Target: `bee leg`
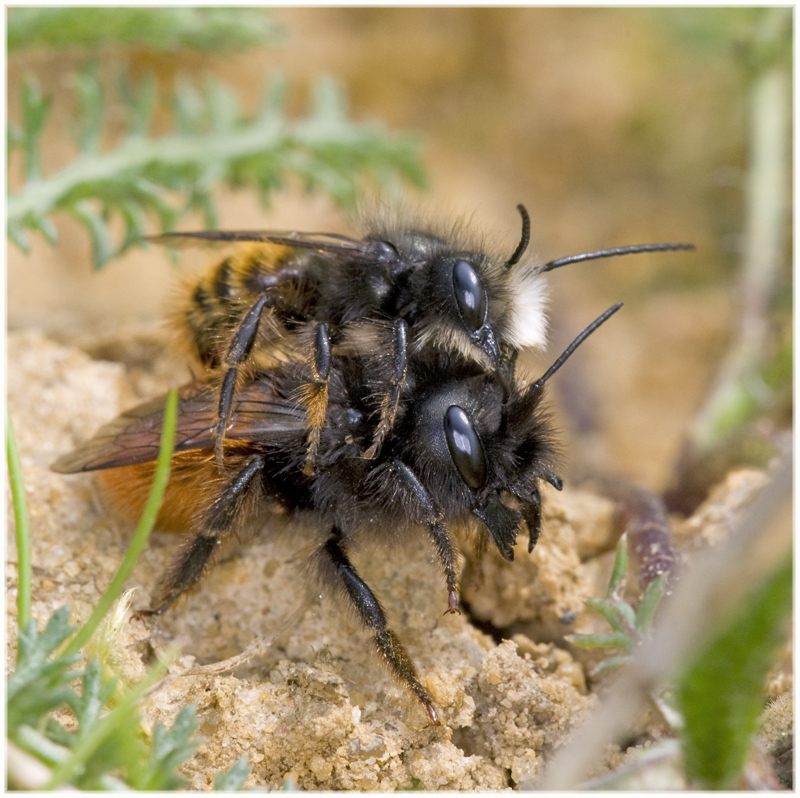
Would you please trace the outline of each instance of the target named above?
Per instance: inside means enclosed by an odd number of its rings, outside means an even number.
[[[538,485],[533,488],[529,499],[524,502],[523,509],[523,518],[525,519],[529,532],[529,537],[528,552],[532,552],[539,538],[541,530],[541,497]]]
[[[372,443],[363,455],[365,459],[375,459],[382,445],[384,439],[393,426],[397,412],[401,389],[405,381],[407,372],[407,323],[402,319],[397,319],[394,325],[394,333],[393,362],[394,368],[390,384],[390,390],[384,396],[381,409],[381,414]]]
[[[415,666],[399,641],[388,627],[385,614],[376,596],[355,570],[344,549],[340,530],[334,528],[330,537],[319,552],[321,573],[326,582],[345,592],[365,627],[372,632],[375,645],[397,677],[411,690],[424,707],[432,723],[441,724],[437,709],[430,695],[420,682]]]
[[[202,530],[179,555],[168,571],[162,586],[160,606],[143,614],[149,615],[159,615],[166,611],[181,595],[195,586],[207,571],[222,541],[232,530],[234,522],[241,508],[243,498],[254,477],[258,474],[263,466],[263,458],[254,456],[247,464],[229,483],[223,492],[210,506],[202,523]]]
[[[321,430],[324,425],[327,413],[328,395],[328,383],[331,358],[331,350],[328,326],[324,321],[317,325],[315,339],[314,355],[312,362],[312,372],[314,381],[303,386],[303,401],[307,408],[309,417],[309,431],[307,441],[307,453],[303,472],[307,477],[313,474],[320,438]]]
[[[227,368],[220,393],[218,411],[218,422],[215,432],[215,450],[217,461],[221,463],[225,433],[230,420],[239,369],[240,365],[247,359],[255,342],[262,313],[269,300],[266,294],[260,296],[245,316],[234,334],[225,357],[224,364]]]
[[[448,609],[445,613],[454,614],[461,614],[458,608],[459,598],[458,577],[456,572],[457,556],[447,529],[441,522],[441,513],[437,508],[432,497],[411,468],[401,461],[396,460],[391,463],[391,468],[399,478],[414,501],[411,506],[415,508],[411,514],[414,520],[427,526],[438,555],[440,563],[444,571],[448,590]]]

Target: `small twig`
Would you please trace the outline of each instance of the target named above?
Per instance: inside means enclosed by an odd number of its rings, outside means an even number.
[[[256,639],[241,653],[227,659],[202,666],[194,667],[175,675],[175,678],[188,676],[215,675],[226,671],[230,671],[245,664],[257,656],[268,652],[273,644],[273,637],[263,639]]]
[[[640,586],[643,590],[659,576],[666,576],[669,591],[675,577],[678,560],[668,516],[663,502],[660,497],[650,491],[631,484],[621,486],[616,497],[617,501],[615,512],[615,522],[627,532],[630,547],[639,569],[640,577]]]

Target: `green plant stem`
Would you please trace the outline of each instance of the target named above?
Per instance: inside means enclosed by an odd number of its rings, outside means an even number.
[[[171,460],[173,451],[177,415],[178,401],[177,390],[172,389],[167,397],[164,415],[164,422],[158,459],[152,486],[145,509],[124,559],[106,591],[96,606],[90,617],[71,640],[65,650],[66,655],[78,652],[90,638],[108,612],[129,578],[138,559],[146,545],[155,523],[164,495],[169,477]]]
[[[6,412],[6,447],[10,486],[14,513],[17,556],[18,585],[17,590],[18,627],[25,627],[31,616],[32,590],[32,570],[29,523],[22,468],[10,414],[7,407]]]
[[[770,306],[784,260],[786,233],[790,219],[791,131],[791,73],[780,58],[774,57],[755,75],[750,94],[749,121],[749,166],[745,188],[745,235],[742,270],[738,333],[722,366],[714,388],[693,426],[692,441],[694,448],[701,453],[713,450],[731,433],[740,429],[769,398],[769,391],[763,383],[761,375],[772,329],[769,319]],[[782,8],[769,10],[760,33],[776,45],[785,34],[785,26],[791,27],[791,13]]]

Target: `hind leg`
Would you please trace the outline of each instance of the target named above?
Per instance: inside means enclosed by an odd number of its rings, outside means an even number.
[[[221,495],[211,504],[204,517],[201,530],[177,558],[169,569],[162,583],[160,604],[153,609],[139,612],[149,616],[162,614],[177,601],[179,597],[196,585],[209,568],[222,543],[226,540],[233,530],[242,505],[242,501],[250,485],[263,466],[263,458],[254,456],[230,481]]]

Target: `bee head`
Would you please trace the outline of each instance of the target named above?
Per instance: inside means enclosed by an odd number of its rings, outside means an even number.
[[[551,421],[542,404],[546,382],[558,370],[585,338],[622,306],[616,304],[584,330],[537,381],[527,385],[514,380],[504,384],[490,374],[476,375],[440,386],[423,397],[415,409],[406,445],[422,480],[445,514],[452,515],[469,512],[481,521],[488,530],[502,555],[510,561],[521,521],[525,520],[529,529],[531,550],[538,536],[540,515],[539,483],[543,480],[560,489],[561,481],[555,474],[557,453]],[[509,498],[519,509],[506,503]]]
[[[406,443],[421,479],[446,515],[472,514],[486,526],[504,557],[510,559],[521,521],[527,516],[525,504],[538,499],[538,479],[550,479],[555,466],[556,454],[550,422],[541,405],[543,390],[527,391],[519,383],[503,386],[490,375],[480,375],[443,385],[425,396],[415,408],[411,430]],[[522,506],[522,512],[506,503],[511,496],[511,503]]]
[[[516,348],[544,346],[547,325],[545,278],[522,259],[529,240],[528,213],[519,205],[523,220],[523,230],[520,242],[511,256],[494,254],[479,242],[469,242],[470,234],[466,226],[444,233],[410,226],[371,234],[370,241],[381,241],[395,252],[389,282],[394,288],[391,299],[383,304],[383,310],[392,316],[399,315],[407,319],[413,332],[412,346],[417,352],[432,348],[458,352],[468,361],[477,362],[485,369],[499,370],[505,359],[504,344]]]

